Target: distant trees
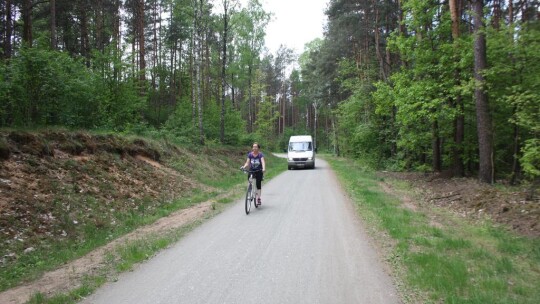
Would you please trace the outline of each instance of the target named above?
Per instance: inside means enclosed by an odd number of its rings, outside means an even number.
[[[37,1],[33,0],[15,1],[10,0],[0,3],[0,41],[1,45],[0,78],[0,127],[63,125],[76,128],[110,128],[118,130],[154,130],[181,137],[185,141],[202,143],[207,139],[217,139],[225,143],[239,143],[248,131],[254,131],[257,106],[249,96],[259,96],[261,92],[253,92],[250,85],[258,70],[263,51],[265,27],[270,19],[258,0],[251,0],[243,9],[237,0],[222,0],[222,8],[213,7],[215,3],[204,0],[162,0]]]

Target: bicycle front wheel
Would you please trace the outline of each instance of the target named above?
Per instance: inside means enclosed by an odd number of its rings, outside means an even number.
[[[252,192],[252,184],[249,184],[247,189],[245,201],[245,209],[246,215],[250,213],[251,205],[252,199],[253,201]]]
[[[253,205],[257,208],[260,206],[257,203],[257,191],[255,187],[253,187],[252,192],[252,197]]]

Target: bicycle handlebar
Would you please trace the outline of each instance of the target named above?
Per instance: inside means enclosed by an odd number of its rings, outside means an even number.
[[[242,167],[239,169],[245,173],[253,173],[257,172],[262,171],[262,169],[254,170],[248,170]]]

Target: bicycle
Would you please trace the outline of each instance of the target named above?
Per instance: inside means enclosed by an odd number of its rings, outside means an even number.
[[[253,182],[255,181],[255,177],[253,173],[258,171],[245,170],[247,169],[241,168],[241,170],[245,173],[249,174],[248,180],[248,184],[246,193],[245,202],[245,211],[247,216],[250,212],[252,203],[257,209],[259,205],[255,202],[256,194],[256,187],[253,186]]]

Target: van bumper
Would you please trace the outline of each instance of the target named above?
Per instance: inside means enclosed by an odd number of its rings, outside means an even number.
[[[315,166],[315,160],[313,159],[311,160],[288,160],[288,168],[314,168]]]

